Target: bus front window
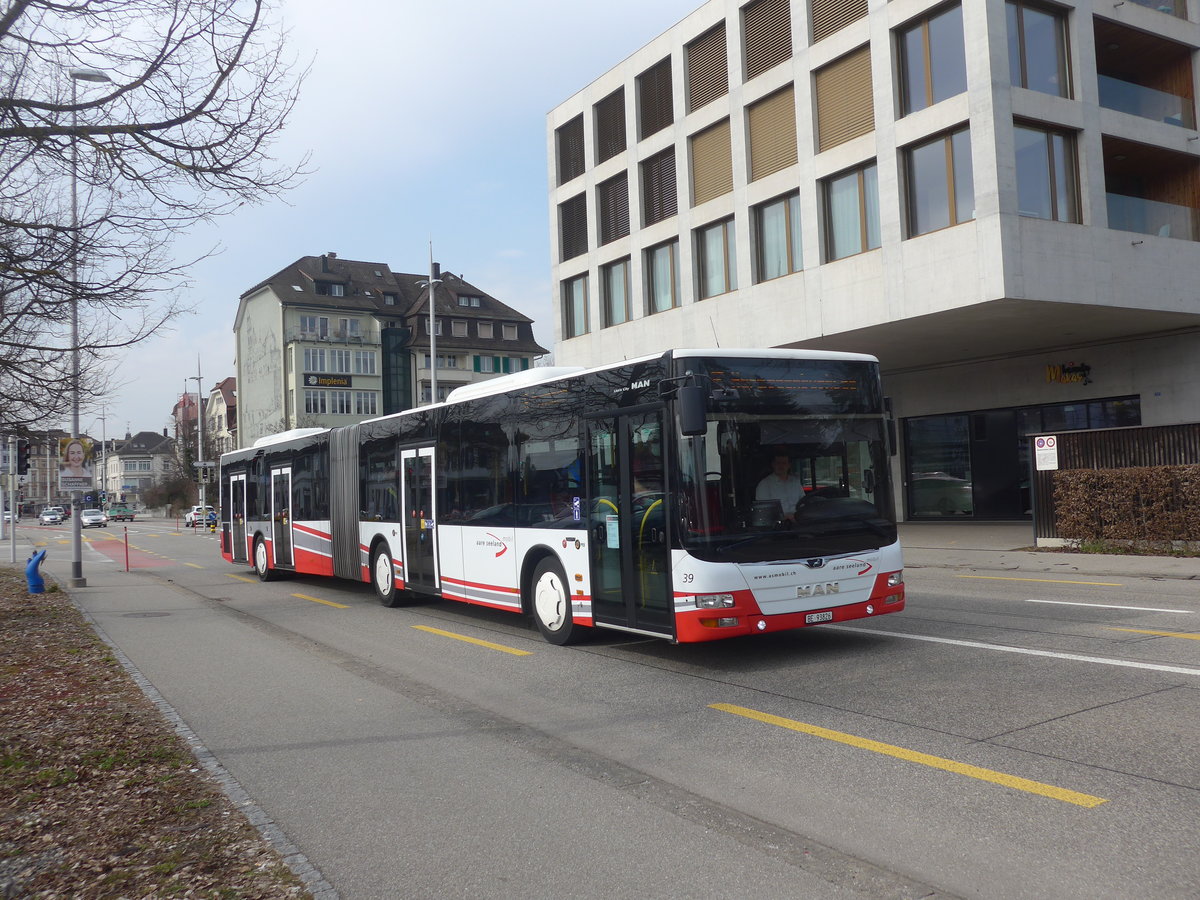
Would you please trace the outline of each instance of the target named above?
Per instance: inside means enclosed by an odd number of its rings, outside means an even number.
[[[681,458],[681,507],[682,545],[696,556],[716,561],[760,562],[858,552],[894,543],[895,538],[882,419],[876,416],[761,417],[745,414],[729,413],[712,416],[705,435],[683,439]]]

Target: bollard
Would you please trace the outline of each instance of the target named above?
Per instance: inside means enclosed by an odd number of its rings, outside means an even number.
[[[28,584],[29,593],[34,594],[39,594],[44,592],[45,588],[45,583],[43,577],[38,570],[39,567],[44,560],[47,554],[47,550],[40,550],[27,560],[26,572],[26,576]]]

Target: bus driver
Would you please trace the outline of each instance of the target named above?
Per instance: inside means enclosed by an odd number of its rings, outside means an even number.
[[[756,488],[755,499],[759,501],[779,500],[785,520],[791,522],[795,520],[795,514],[798,504],[805,498],[804,486],[801,478],[791,474],[791,460],[785,453],[778,453],[773,456],[771,465],[772,471],[761,480]]]

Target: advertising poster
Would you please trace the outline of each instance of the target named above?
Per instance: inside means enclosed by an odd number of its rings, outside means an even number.
[[[92,490],[93,484],[93,442],[87,438],[68,437],[59,439],[59,453],[58,460],[59,478],[58,482],[60,491],[67,492]]]

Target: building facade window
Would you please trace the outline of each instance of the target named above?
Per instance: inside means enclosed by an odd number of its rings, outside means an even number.
[[[687,104],[689,112],[694,111],[728,93],[727,53],[725,24],[722,22],[686,46],[687,74]]]
[[[303,337],[328,337],[329,331],[329,318],[321,316],[303,315],[300,318],[300,329]]]
[[[327,403],[326,392],[322,390],[315,390],[307,389],[304,392],[305,406],[305,413],[312,414],[322,415],[327,413]]]
[[[338,326],[338,336],[346,338],[356,338],[361,337],[361,324],[359,320],[348,318],[340,318]]]
[[[729,120],[725,119],[690,138],[691,154],[693,205],[698,205],[716,197],[729,193],[733,190],[732,163]]]
[[[629,292],[630,260],[627,258],[601,267],[601,283],[603,314],[602,319],[602,327],[609,327],[627,322],[629,318]]]
[[[737,285],[736,252],[734,220],[730,218],[696,230],[697,269],[699,296],[703,299],[736,290]]]
[[[372,416],[377,415],[377,392],[359,391],[355,393],[355,415]]]
[[[468,333],[468,322],[461,320],[456,320],[452,321],[452,329],[451,334],[455,337],[466,337]]]
[[[745,6],[742,11],[745,80],[748,81],[792,57],[790,0],[758,0]]]
[[[793,273],[803,269],[801,226],[798,192],[756,206],[753,211],[755,258],[755,280],[761,282]]]
[[[376,357],[374,351],[354,351],[353,361],[354,369],[354,374],[372,375],[376,375]]]
[[[475,356],[475,362],[476,366],[475,370],[482,373],[490,373],[494,372],[494,358],[490,356]]]
[[[350,415],[352,409],[351,396],[351,392],[339,390],[328,391],[330,406],[330,410],[332,414],[341,415]]]
[[[513,341],[518,340],[518,326],[513,323],[502,323],[502,336],[504,340]]]
[[[899,32],[898,39],[902,116],[920,110],[967,90],[964,41],[961,6],[955,6],[927,17]]]
[[[643,225],[648,226],[676,215],[677,211],[677,192],[674,148],[672,147],[653,156],[641,163],[643,203]]]
[[[442,320],[434,318],[434,336],[443,336]],[[429,334],[429,320],[427,315],[422,317],[424,333],[427,335]]]
[[[641,74],[637,78],[639,139],[644,139],[673,124],[673,96],[671,66],[671,58],[667,57]]]
[[[825,188],[826,244],[827,258],[832,261],[880,247],[877,165],[872,162],[826,180]]]
[[[1030,125],[1016,125],[1014,129],[1019,215],[1072,223],[1081,222],[1079,198],[1075,138],[1071,133],[1046,129]]]
[[[480,308],[481,304],[481,298],[478,296],[461,294],[457,296],[458,305],[462,307]]]
[[[575,337],[588,333],[588,316],[587,275],[582,275],[564,283],[562,289],[562,332],[565,338]]]
[[[347,350],[331,350],[329,353],[330,371],[334,373],[343,374],[349,374],[351,371],[351,352]]]
[[[586,194],[580,194],[559,205],[560,247],[560,261],[564,261],[586,253],[588,249]]]
[[[678,240],[674,240],[646,250],[647,313],[651,314],[665,311],[679,305]]]
[[[971,220],[974,216],[973,176],[969,130],[964,128],[951,134],[941,136],[905,151],[908,222],[909,236],[915,236]]]
[[[820,41],[866,16],[868,12],[868,0],[811,0],[812,43]]]
[[[797,163],[797,138],[794,87],[789,86],[748,107],[747,112],[750,164],[750,180],[754,181]]]
[[[324,348],[305,348],[303,359],[305,372],[326,372],[326,352]]]
[[[597,165],[623,152],[627,145],[625,125],[625,89],[621,87],[598,102],[594,105],[595,141],[595,156]]]
[[[814,75],[818,149],[823,151],[870,132],[874,129],[872,66],[869,46],[864,46],[819,69]]]
[[[494,335],[494,326],[492,322],[488,321],[479,321],[477,324],[478,337],[482,339],[491,339]]]
[[[628,176],[626,172],[621,173],[597,185],[597,210],[599,230],[599,244],[603,245],[630,234]]]
[[[562,185],[582,174],[585,168],[584,135],[584,125],[582,113],[556,130],[556,144],[558,175],[558,184]]]
[[[1064,97],[1071,97],[1067,46],[1065,13],[1021,0],[1008,0],[1006,7],[1008,30],[1008,46],[1011,83],[1016,86]]]

